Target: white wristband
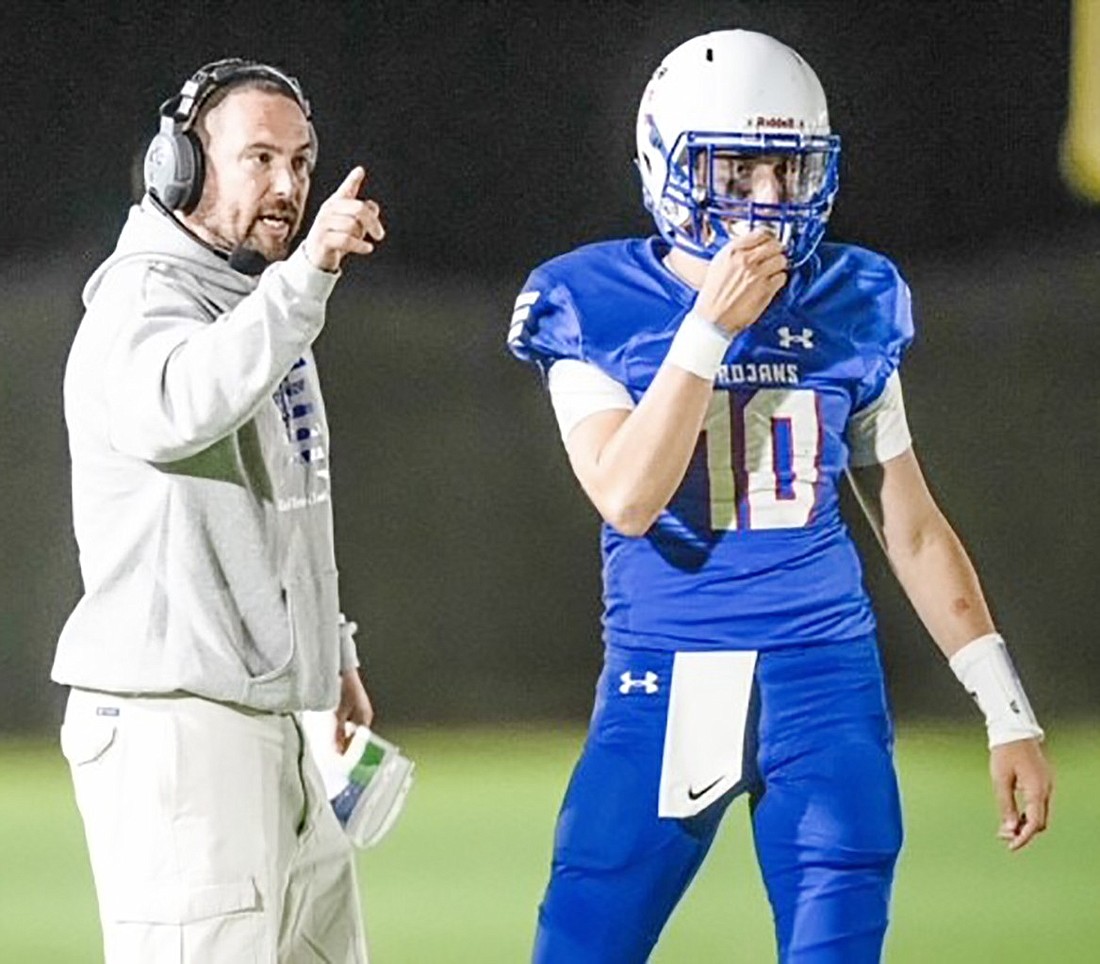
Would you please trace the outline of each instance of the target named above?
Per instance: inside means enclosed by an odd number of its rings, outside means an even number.
[[[956,652],[949,660],[952,670],[975,701],[985,716],[990,748],[1013,741],[1032,738],[1042,740],[1045,735],[1036,719],[1003,639],[999,634],[993,633],[975,639]]]
[[[733,337],[720,327],[691,311],[684,318],[672,341],[666,361],[712,383]]]

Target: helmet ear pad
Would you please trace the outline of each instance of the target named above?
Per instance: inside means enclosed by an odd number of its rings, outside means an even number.
[[[153,137],[146,152],[143,165],[143,170],[146,187],[170,210],[179,210],[186,214],[194,210],[201,198],[204,175],[204,157],[201,144],[192,130],[169,132],[161,131]]]

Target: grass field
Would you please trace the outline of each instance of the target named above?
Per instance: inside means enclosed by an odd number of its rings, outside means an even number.
[[[902,729],[898,753],[907,820],[907,839],[899,869],[886,960],[898,964],[1049,964],[1087,964],[1100,960],[1100,745],[1096,728],[1060,728],[1048,746],[1058,772],[1054,827],[1027,851],[1010,856],[994,839],[995,817],[988,788],[979,729]],[[574,730],[474,730],[389,733],[419,761],[418,779],[401,822],[390,837],[360,860],[374,964],[519,964],[527,959],[532,923],[546,873],[553,818],[582,734]],[[66,769],[53,747],[45,743],[0,742],[0,961],[10,964],[82,964],[101,960],[92,883]],[[710,858],[671,923],[653,959],[658,964],[774,961],[768,911],[755,868],[743,802],[731,808]]]

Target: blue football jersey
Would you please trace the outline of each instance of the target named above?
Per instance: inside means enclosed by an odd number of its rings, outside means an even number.
[[[644,537],[626,537],[605,523],[602,529],[605,640],[612,645],[666,649],[759,649],[853,638],[875,631],[857,552],[838,510],[838,483],[850,457],[844,433],[850,416],[878,398],[913,335],[909,291],[894,265],[885,257],[854,246],[825,243],[792,277],[758,322],[734,338],[716,377],[711,403],[685,479]],[[651,383],[697,293],[662,265],[667,245],[657,237],[592,244],[552,260],[533,271],[517,301],[508,340],[512,353],[546,371],[560,359],[574,359],[595,365],[626,388],[636,403]]]

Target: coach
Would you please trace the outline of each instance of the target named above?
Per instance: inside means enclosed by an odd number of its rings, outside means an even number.
[[[346,738],[343,723],[369,724],[372,713],[350,633],[340,617],[333,544],[328,432],[311,345],[324,326],[326,305],[346,254],[369,254],[383,235],[378,204],[358,198],[365,172],[357,166],[321,208],[301,246],[289,253],[303,218],[317,147],[308,102],[296,80],[275,67],[234,59],[203,66],[161,109],[160,129],[145,156],[145,198],[130,213],[113,254],[94,272],[84,291],[85,312],[69,356],[63,390],[72,464],[73,507],[84,593],[61,634],[52,676],[72,688],[61,736],[83,818],[97,891],[107,964],[367,961],[351,849],[330,809],[293,712],[338,707],[338,743]]]

